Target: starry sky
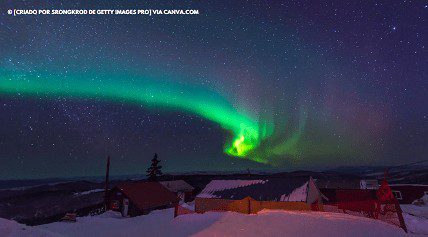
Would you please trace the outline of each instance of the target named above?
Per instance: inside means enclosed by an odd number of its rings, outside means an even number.
[[[428,68],[427,33],[428,1],[129,1],[21,1],[4,0],[0,5],[0,179],[94,176],[103,174],[107,155],[111,155],[112,175],[144,174],[154,153],[158,152],[165,174],[198,171],[286,171],[300,169],[316,170],[339,166],[392,165],[426,160],[428,151]],[[102,15],[12,16],[7,14],[8,9],[198,9],[200,15]]]

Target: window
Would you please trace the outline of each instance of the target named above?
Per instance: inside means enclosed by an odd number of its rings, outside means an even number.
[[[180,200],[180,201],[184,201],[185,199],[185,193],[183,192],[178,192],[177,195]]]
[[[398,200],[402,200],[402,195],[400,191],[397,191],[393,190],[392,192],[396,199]]]

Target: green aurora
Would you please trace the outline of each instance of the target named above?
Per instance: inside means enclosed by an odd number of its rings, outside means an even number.
[[[261,144],[274,134],[274,126],[272,121],[252,117],[246,113],[244,109],[235,107],[217,92],[206,88],[169,81],[164,81],[154,78],[135,75],[121,75],[96,73],[74,74],[61,75],[57,74],[47,74],[11,73],[2,69],[0,79],[0,93],[7,94],[19,94],[23,96],[56,98],[60,97],[97,99],[141,105],[146,107],[170,110],[178,110],[192,113],[219,124],[222,128],[231,132],[231,140],[224,145],[224,152],[231,156],[245,158],[261,163],[270,163],[270,157],[285,154],[291,155],[295,154],[296,144],[304,128],[304,124],[299,127],[299,131],[291,136],[291,138],[273,146],[265,144],[261,149]]]

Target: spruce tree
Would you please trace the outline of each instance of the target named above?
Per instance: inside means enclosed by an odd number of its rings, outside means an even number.
[[[155,153],[153,158],[151,161],[151,166],[147,169],[147,173],[148,179],[152,181],[156,181],[158,176],[161,176],[162,174],[161,170],[162,166],[160,165],[159,164],[160,160],[158,160],[158,156],[157,153]]]

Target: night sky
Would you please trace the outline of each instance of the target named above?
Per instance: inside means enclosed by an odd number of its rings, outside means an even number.
[[[392,165],[426,160],[428,152],[428,19],[428,1],[281,1],[180,1],[82,1],[75,3],[55,1],[40,2],[4,0],[0,5],[0,179],[94,176],[103,174],[107,155],[112,157],[112,175],[144,174],[154,153],[158,153],[165,172],[222,171],[320,169],[338,166]],[[200,15],[104,15],[12,16],[7,14],[7,9],[199,9]]]

